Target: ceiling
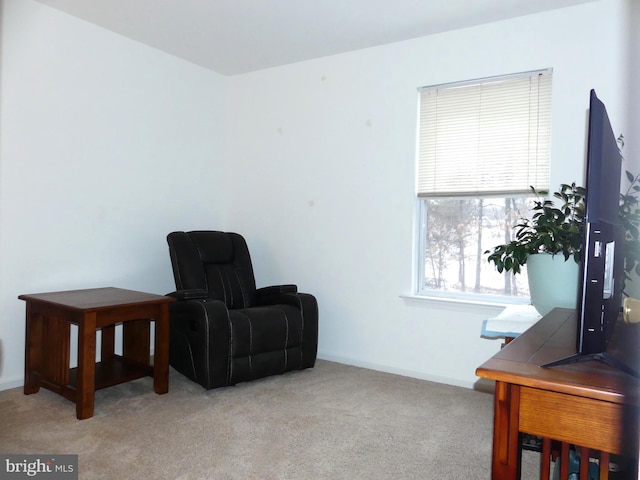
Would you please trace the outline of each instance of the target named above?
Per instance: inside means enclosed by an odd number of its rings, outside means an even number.
[[[233,75],[418,37],[441,32],[589,2],[594,0],[107,0],[36,0],[42,4],[58,9],[71,15],[225,75]]]

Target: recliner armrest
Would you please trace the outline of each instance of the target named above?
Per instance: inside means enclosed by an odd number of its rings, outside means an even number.
[[[198,289],[193,289],[189,290],[180,290],[166,294],[179,300],[199,300],[208,298],[208,293],[206,290]]]
[[[264,287],[257,289],[256,293],[258,297],[262,297],[266,296],[287,293],[297,293],[297,285],[293,284],[287,284],[283,285],[279,285]]]

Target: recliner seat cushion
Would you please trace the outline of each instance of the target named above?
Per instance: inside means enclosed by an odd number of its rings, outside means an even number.
[[[287,371],[300,369],[302,364],[302,339],[303,321],[299,309],[289,305],[275,305],[229,311],[229,316],[231,324],[231,350],[230,383],[234,383],[251,380],[275,373],[283,373]]]
[[[275,305],[247,309],[231,310],[229,314],[231,325],[231,357],[236,358],[276,350],[285,350],[302,344],[302,318],[299,309],[289,305]]]

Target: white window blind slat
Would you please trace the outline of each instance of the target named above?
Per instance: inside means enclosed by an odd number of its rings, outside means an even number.
[[[417,191],[419,196],[509,195],[528,193],[531,185],[540,190],[549,187],[549,169],[551,105],[551,72],[546,71],[494,81],[482,81],[478,84],[421,89],[420,108]]]

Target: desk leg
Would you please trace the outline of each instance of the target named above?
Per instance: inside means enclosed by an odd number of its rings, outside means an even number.
[[[520,436],[518,431],[520,386],[498,381],[495,388],[494,411],[493,453],[492,466],[492,480],[520,480],[521,456]]]
[[[154,356],[153,374],[154,380],[154,391],[159,394],[167,393],[169,388],[169,303],[164,303],[160,305],[160,314],[155,320],[155,333]]]
[[[84,321],[78,322],[78,356],[77,379],[76,413],[78,419],[84,419],[92,417],[94,412],[95,388],[96,350],[96,312],[89,312],[84,314]]]

